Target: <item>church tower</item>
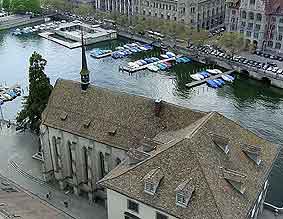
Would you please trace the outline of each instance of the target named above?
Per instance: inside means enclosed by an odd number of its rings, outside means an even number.
[[[83,32],[83,30],[81,34],[82,52],[82,67],[80,72],[81,78],[81,87],[84,92],[88,87],[90,83],[89,70],[88,70],[86,57],[85,50],[84,41]]]

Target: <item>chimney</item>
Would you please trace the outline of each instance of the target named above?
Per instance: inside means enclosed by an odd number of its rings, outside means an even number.
[[[155,116],[159,117],[160,115],[162,104],[162,100],[160,99],[156,99],[155,102]]]

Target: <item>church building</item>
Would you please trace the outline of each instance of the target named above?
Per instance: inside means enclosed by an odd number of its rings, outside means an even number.
[[[268,186],[268,178],[273,164],[278,154],[279,147],[259,137],[234,122],[215,112],[200,112],[159,100],[108,89],[94,85],[90,85],[90,79],[83,42],[82,43],[82,65],[80,82],[68,80],[58,79],[51,94],[48,104],[42,115],[42,120],[40,137],[44,162],[43,168],[46,181],[55,179],[59,184],[61,189],[70,188],[76,195],[88,195],[89,200],[93,201],[98,197],[107,200],[108,215],[109,219],[140,219],[144,218],[171,219],[180,218],[185,219],[222,218],[232,219],[256,218],[261,213]]]

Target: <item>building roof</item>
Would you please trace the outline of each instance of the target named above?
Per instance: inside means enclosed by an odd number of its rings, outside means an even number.
[[[273,163],[278,153],[278,147],[263,139],[232,121],[217,113],[212,112],[185,128],[167,134],[171,136],[171,140],[157,146],[155,150],[148,152],[151,155],[135,165],[130,165],[126,160],[114,169],[98,183],[105,187],[160,210],[178,218],[187,219],[224,218],[242,219],[247,218],[263,187],[271,169]],[[148,194],[144,192],[144,177],[152,170],[158,168],[163,172],[163,177],[154,196]],[[193,188],[193,193],[186,208],[176,205],[176,191],[185,181],[190,182],[190,187]],[[261,148],[261,163],[258,165],[249,157],[242,150],[243,145],[255,145]],[[213,140],[213,134],[229,138],[229,152],[226,154]],[[159,135],[166,135],[165,131]]]
[[[117,91],[114,91],[96,86],[90,86],[86,91],[82,92],[79,82],[59,79],[56,83],[52,92],[47,106],[42,116],[42,124],[74,134],[119,148],[127,150],[132,147],[137,147],[146,139],[151,139],[159,133],[164,131],[169,132],[184,128],[204,116],[207,113],[198,112],[162,101],[160,115],[156,117],[155,113],[156,109],[154,100],[147,97],[133,95]],[[168,138],[167,134],[164,138]],[[160,141],[165,140],[161,138]]]
[[[283,0],[267,0],[266,3],[266,13],[269,14],[279,15],[283,15]]]

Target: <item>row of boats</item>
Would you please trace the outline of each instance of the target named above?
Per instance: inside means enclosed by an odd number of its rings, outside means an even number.
[[[16,98],[16,97],[21,95],[21,90],[20,86],[17,86],[11,89],[7,87],[0,87],[0,105],[3,105],[5,101],[10,101]]]
[[[217,78],[209,80],[206,81],[207,85],[213,88],[218,88],[224,85],[226,81],[227,82],[232,82],[236,79],[234,77],[228,74],[227,75],[223,75],[223,73],[221,70],[217,69],[207,69],[207,70],[199,72],[200,73],[192,74],[191,77],[193,79],[199,81],[203,80],[212,76],[213,75],[222,74]]]
[[[156,72],[160,70],[166,70],[172,67],[174,62],[179,63],[187,63],[191,61],[191,59],[185,56],[177,56],[173,53],[171,52],[167,52],[164,54],[160,55],[160,58],[155,57],[147,58],[135,61],[136,62],[129,62],[127,66],[127,68],[131,70],[140,69],[144,69],[146,68],[150,70],[151,71]]]
[[[135,43],[133,43],[127,44],[122,47],[117,47],[115,52],[112,53],[111,57],[115,59],[122,58],[123,58],[127,56],[132,54],[137,53],[144,51],[149,51],[153,49],[153,46],[149,45],[150,44],[145,44],[143,45],[137,42]]]
[[[12,31],[12,35],[16,35],[16,36],[20,35],[24,35],[32,33],[36,33],[41,31],[52,30],[58,28],[61,23],[66,23],[66,21],[64,20],[60,21],[57,21],[51,22],[44,24],[36,25],[32,27],[31,26],[22,28],[18,28]]]
[[[97,59],[106,57],[108,56],[112,56],[113,59],[123,58],[127,56],[132,54],[137,53],[144,51],[148,51],[153,49],[153,46],[152,46],[148,44],[142,44],[138,42],[134,42],[136,43],[129,43],[115,48],[115,51],[104,49],[97,48],[92,50],[89,55]]]

